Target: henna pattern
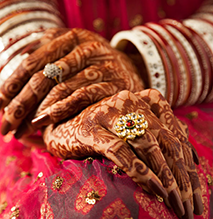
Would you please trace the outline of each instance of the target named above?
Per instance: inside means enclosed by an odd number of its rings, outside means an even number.
[[[191,199],[190,195],[191,191],[187,184],[188,184],[188,176],[189,176],[193,193],[196,194],[194,200],[196,207],[197,205],[197,211],[195,208],[195,214],[202,214],[203,208],[201,198],[201,190],[199,181],[194,162],[199,163],[198,156],[196,151],[193,146],[188,141],[188,137],[189,133],[186,124],[181,121],[175,117],[169,105],[159,92],[154,90],[148,90],[144,91],[145,97],[142,99],[147,102],[150,106],[150,108],[160,120],[174,135],[180,141],[183,153],[184,165],[187,171],[188,175],[183,174],[185,173],[180,170],[184,168],[181,167],[183,162],[178,159],[177,168],[173,167],[173,171],[178,182],[180,190],[182,190],[182,196]]]
[[[45,118],[46,125],[52,122],[58,122],[77,113],[84,108],[91,104],[100,100],[105,97],[110,96],[122,90],[127,89],[134,92],[143,89],[143,85],[137,74],[137,71],[129,59],[122,53],[110,47],[108,43],[99,36],[84,30],[73,29],[52,41],[39,49],[32,54],[24,61],[20,67],[27,66],[25,70],[31,70],[30,75],[35,71],[34,67],[39,68],[38,62],[40,59],[41,53],[45,53],[45,59],[40,66],[44,64],[45,61],[54,60],[63,55],[63,57],[54,63],[63,68],[63,79],[64,83],[55,87],[41,104],[36,116],[46,113],[50,118]],[[9,130],[17,129],[21,122],[30,112],[35,110],[37,105],[48,93],[55,84],[53,82],[45,87],[47,88],[40,93],[43,77],[39,79],[35,78],[37,74],[33,74],[29,82],[13,100],[7,107],[11,109],[5,112],[1,129],[2,134],[6,134]],[[23,111],[22,118],[16,119],[14,115],[16,108],[19,108],[19,105],[23,106]],[[19,75],[16,71],[13,75],[20,80]],[[91,69],[93,69],[96,65],[96,72],[91,74]],[[34,91],[27,93],[26,87]],[[67,44],[62,43],[62,38],[66,42],[71,41]],[[65,51],[72,50],[65,56]],[[87,38],[92,39],[97,41],[88,41]],[[1,95],[5,91],[3,86]],[[5,84],[10,83],[10,78]],[[24,71],[23,77],[27,74]],[[19,89],[17,84],[16,91]],[[7,124],[13,124],[11,127]],[[39,58],[35,59],[38,54]],[[79,38],[79,33],[82,38]],[[57,47],[53,45],[58,44]],[[101,67],[99,70],[97,67]],[[35,130],[33,128],[29,130]]]

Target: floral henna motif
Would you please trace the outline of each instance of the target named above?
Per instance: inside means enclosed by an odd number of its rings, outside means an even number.
[[[150,106],[150,108],[161,121],[180,141],[182,148],[184,160],[184,165],[189,175],[187,176],[181,172],[179,172],[182,168],[179,167],[174,169],[176,172],[178,178],[183,180],[178,182],[183,196],[191,200],[191,194],[190,187],[187,186],[188,182],[188,176],[189,176],[191,184],[192,189],[195,195],[196,199],[194,199],[195,205],[198,208],[194,210],[196,214],[201,214],[203,210],[201,198],[201,191],[200,184],[197,172],[195,166],[194,162],[199,163],[197,153],[193,146],[188,141],[188,129],[185,123],[184,123],[175,117],[169,105],[159,92],[154,90],[151,90],[143,92],[147,94],[147,96],[143,98]],[[178,163],[182,166],[182,162]],[[185,180],[183,179],[185,175]]]
[[[138,76],[135,68],[127,57],[120,52],[110,47],[108,43],[103,43],[104,39],[99,41],[90,41],[84,42],[74,48],[70,53],[54,63],[58,66],[61,66],[63,70],[63,81],[65,81],[61,87],[57,90],[61,94],[57,94],[58,98],[61,96],[66,96],[70,90],[71,95],[55,104],[50,108],[46,109],[49,114],[50,118],[49,122],[58,122],[63,119],[76,113],[92,103],[96,102],[103,98],[114,94],[124,89],[127,89],[133,91],[142,89],[143,85]],[[40,86],[43,76],[39,79],[35,78],[37,74],[34,74],[29,82],[13,100],[8,106],[10,114],[6,111],[3,118],[3,124],[1,129],[2,134],[6,134],[9,130],[17,129],[20,124],[21,119],[24,119],[28,113],[35,110],[37,105],[47,94],[55,84],[52,82],[51,86],[47,85],[43,90]],[[86,70],[82,70],[85,68],[96,65],[100,66],[102,64],[101,74],[99,74],[101,78],[93,74],[88,75]],[[65,91],[65,95],[61,95],[62,87],[66,84],[71,82],[72,86],[74,82],[76,87],[78,96],[72,93],[74,90],[72,87],[69,91]],[[51,46],[53,42],[44,46],[50,49],[46,51],[48,60],[48,53],[53,60],[57,58],[55,53],[57,50]],[[18,121],[13,114],[14,114],[16,108],[20,108],[21,105],[26,113],[22,113],[22,118]],[[74,45],[78,43],[76,36],[72,30],[59,37],[60,39],[66,36],[70,35],[74,38],[75,36],[75,41]],[[30,82],[30,87],[33,87],[33,93],[27,93],[27,89],[25,87],[29,87]],[[36,52],[46,52],[41,48],[31,55],[31,58],[35,57]],[[54,97],[51,93],[44,106],[52,102],[49,98],[50,97]],[[93,85],[93,80],[95,76],[97,83]],[[82,87],[82,82],[89,86]],[[81,78],[79,85],[77,79]],[[89,76],[92,81],[87,81]],[[74,76],[80,72],[80,76]],[[13,124],[13,126],[9,126],[8,123]],[[46,123],[48,120],[45,116]],[[34,86],[32,82],[36,82]],[[33,62],[34,66],[37,63]],[[75,105],[79,106],[77,109]],[[66,37],[65,37],[65,41],[67,41]],[[34,103],[32,108],[32,102]],[[17,134],[16,136],[21,136]]]

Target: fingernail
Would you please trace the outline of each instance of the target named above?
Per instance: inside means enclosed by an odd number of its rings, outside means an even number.
[[[185,216],[184,214],[183,219],[193,219],[194,218],[193,213],[192,206],[190,200],[188,200],[183,203],[183,204],[185,211]]]
[[[22,137],[25,132],[26,132],[27,128],[26,124],[21,124],[18,128],[15,134],[14,135],[15,138],[18,139]]]
[[[149,188],[150,189],[154,191],[155,193],[163,198],[169,197],[168,196],[167,192],[161,184],[156,180],[152,178],[148,180],[147,185]]]
[[[49,115],[50,114],[43,114],[39,116],[31,121],[31,123],[35,126],[49,125],[51,123],[51,119]]]
[[[169,194],[169,201],[176,215],[180,218],[185,214],[185,212],[182,202],[178,193],[175,188],[174,190],[172,190]]]
[[[1,133],[2,135],[6,135],[10,130],[11,126],[11,123],[6,120],[5,119],[2,123],[1,128]]]
[[[197,215],[201,215],[202,214],[204,209],[203,210],[203,205],[202,200],[200,194],[196,193],[194,195],[193,193],[194,208],[194,213]]]

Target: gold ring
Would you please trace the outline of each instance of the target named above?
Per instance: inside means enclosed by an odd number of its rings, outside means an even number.
[[[145,129],[149,128],[148,127],[148,123],[145,119],[145,116],[142,114],[137,114],[133,112],[134,113],[130,113],[123,116],[120,116],[117,122],[114,127],[115,130],[118,137],[123,139],[126,140],[134,140],[136,136],[141,136],[145,134]]]
[[[48,63],[47,65],[46,63],[43,73],[44,76],[55,80],[58,84],[62,82],[62,69],[61,67],[54,64]]]

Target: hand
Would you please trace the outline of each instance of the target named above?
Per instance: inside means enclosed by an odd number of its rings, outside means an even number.
[[[102,155],[113,161],[116,165],[128,174],[134,181],[140,185],[147,191],[164,197],[166,203],[172,206],[176,214],[180,217],[185,214],[185,218],[193,218],[193,206],[195,206],[194,213],[201,214],[203,210],[201,198],[201,191],[198,176],[194,165],[191,145],[189,145],[186,126],[177,119],[173,114],[169,105],[159,92],[151,89],[134,94],[128,91],[123,91],[109,98],[106,98],[99,102],[87,108],[74,118],[60,125],[50,124],[44,131],[43,137],[49,151],[56,156],[63,158],[78,158],[86,156]],[[117,137],[114,127],[120,115],[125,115],[132,112],[139,113],[144,115],[148,123],[148,128],[143,136],[137,137],[133,140],[129,140],[125,141]]]
[[[32,119],[39,103],[41,103],[36,115],[39,116],[34,125],[44,125],[54,122],[54,123],[73,115],[92,103],[96,102],[105,97],[110,96],[122,90],[127,89],[134,92],[143,89],[142,81],[139,77],[136,69],[128,58],[122,53],[112,48],[106,40],[100,36],[87,30],[77,29],[73,29],[67,32],[41,47],[30,55],[5,82],[0,91],[0,98],[1,106],[4,107],[7,105],[2,121],[1,133],[4,135],[13,130],[18,130],[15,136],[18,138],[22,136],[25,128],[26,129],[29,118]],[[47,62],[52,62],[63,69],[63,82],[55,86],[56,82],[52,79],[48,78],[43,75],[43,68]],[[29,116],[25,121],[22,120]]]

